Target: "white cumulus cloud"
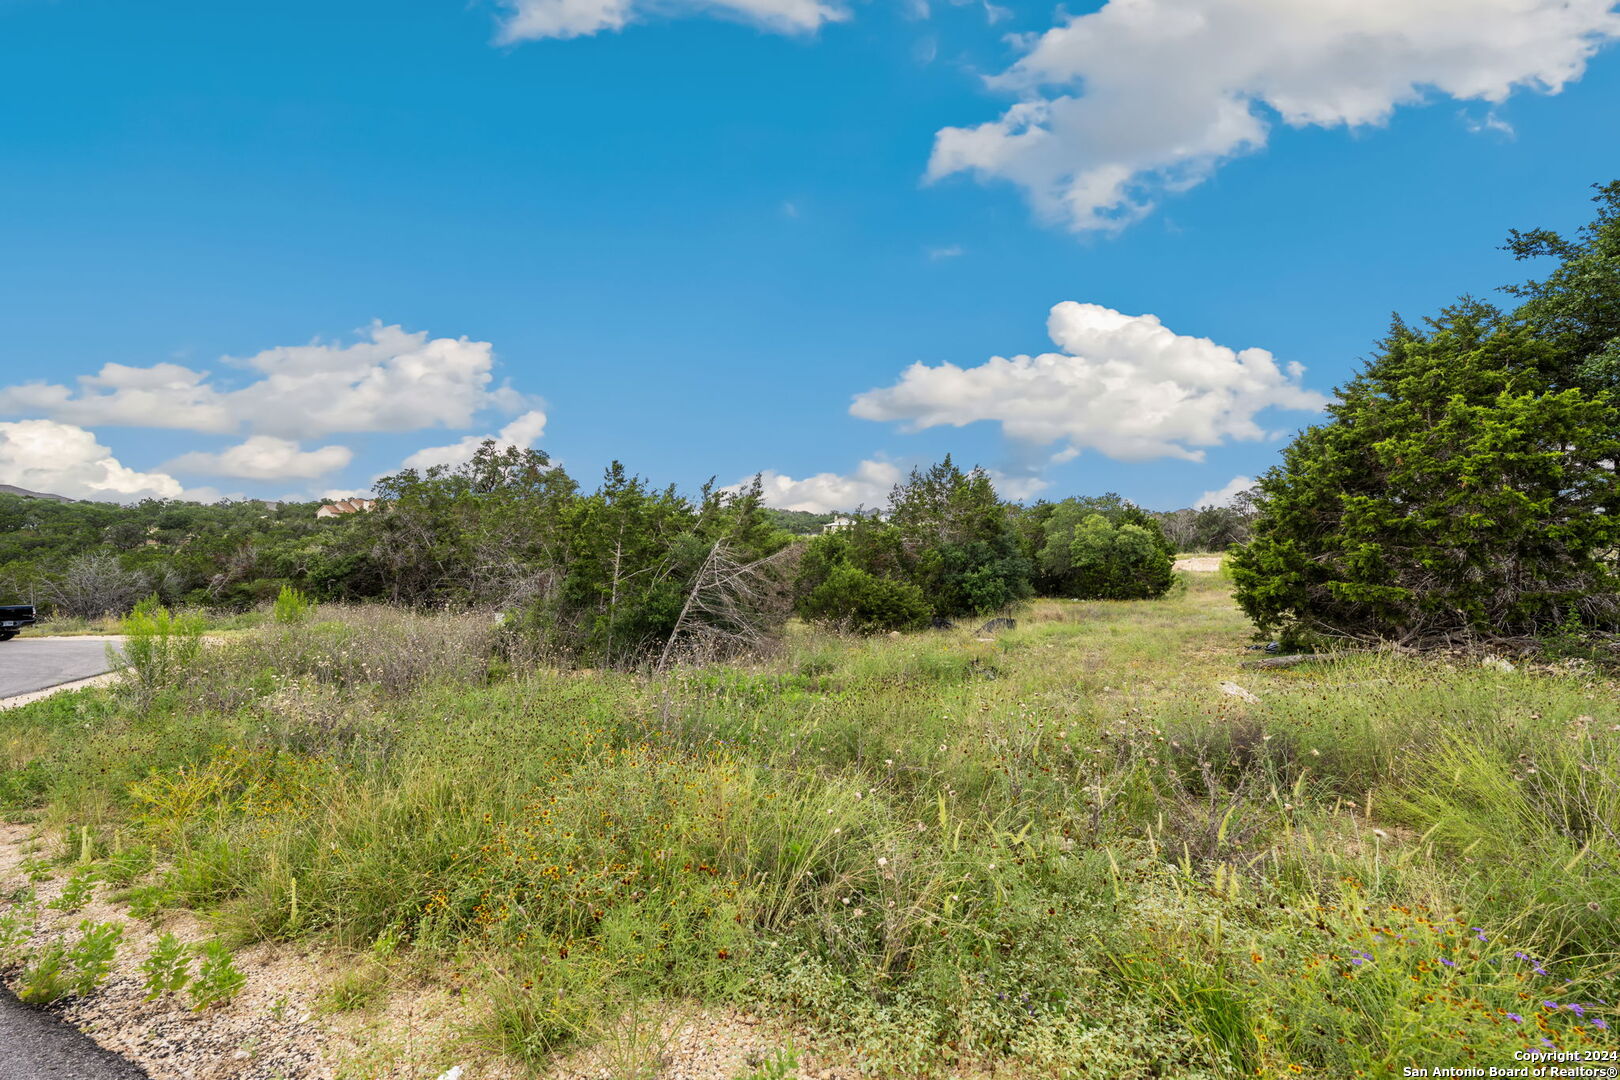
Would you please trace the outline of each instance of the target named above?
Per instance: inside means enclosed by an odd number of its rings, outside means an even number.
[[[466,428],[484,408],[520,408],[525,400],[512,390],[494,386],[492,345],[463,338],[438,338],[378,323],[364,331],[362,339],[348,345],[321,342],[269,349],[242,359],[225,358],[228,365],[251,373],[244,386],[170,362],[144,367],[108,363],[97,374],[78,377],[75,386],[38,382],[0,388],[0,414],[43,415],[65,423],[90,426],[114,425],[224,433],[242,431],[285,439],[315,438],[340,432],[401,432],[433,427]]]
[[[179,498],[185,493],[180,482],[164,472],[140,472],[123,465],[106,446],[100,445],[95,434],[78,426],[40,419],[0,423],[0,482],[32,490],[75,498],[129,503],[145,498]]]
[[[168,463],[167,468],[182,472],[260,480],[275,480],[296,478],[313,479],[347,467],[353,459],[352,450],[340,445],[331,445],[304,452],[296,441],[261,435],[250,437],[242,443],[216,453],[194,452],[185,454]]]
[[[1149,213],[1161,195],[1198,185],[1223,161],[1265,146],[1275,119],[1289,126],[1352,127],[1384,123],[1396,108],[1439,95],[1497,105],[1521,87],[1554,94],[1581,76],[1591,55],[1620,35],[1620,14],[1614,0],[1110,0],[1097,11],[1069,18],[1034,40],[1026,55],[989,85],[1021,96],[999,119],[976,126],[939,130],[927,175],[935,179],[961,171],[1010,181],[1025,189],[1038,212],[1077,231],[1118,230]]]
[[[862,507],[870,509],[886,505],[891,489],[904,478],[898,465],[874,460],[863,460],[852,474],[822,473],[798,479],[769,469],[761,474],[764,503],[769,507],[815,513],[846,512]],[[738,490],[747,485],[745,480],[727,490]]]
[[[507,13],[501,24],[499,39],[506,43],[549,38],[570,38],[617,30],[648,15],[713,15],[747,22],[780,33],[811,33],[825,23],[845,20],[849,14],[843,7],[815,0],[640,0],[502,0]]]
[[[1202,461],[1203,447],[1267,437],[1256,416],[1266,409],[1319,410],[1327,399],[1301,385],[1304,368],[1295,362],[1281,367],[1269,351],[1255,347],[1236,351],[1207,339],[1175,334],[1151,314],[1131,316],[1102,306],[1065,301],[1051,308],[1047,330],[1061,352],[993,358],[975,367],[912,365],[894,385],[858,394],[849,412],[863,419],[903,422],[911,430],[988,421],[999,422],[1006,437],[1028,445],[1066,444],[1064,451],[1092,449],[1118,460],[1139,461],[1168,457]]]
[[[1236,497],[1254,487],[1256,482],[1254,478],[1244,475],[1234,476],[1224,487],[1203,493],[1193,504],[1194,508],[1217,507],[1228,507]]]
[[[531,449],[543,435],[547,421],[546,413],[532,409],[516,418],[496,434],[467,436],[451,445],[425,448],[410,455],[403,463],[404,467],[424,470],[435,465],[445,465],[453,468],[469,462],[484,441],[493,440],[499,448],[515,446],[521,449]]]

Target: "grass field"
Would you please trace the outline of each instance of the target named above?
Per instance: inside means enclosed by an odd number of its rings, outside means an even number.
[[[207,910],[234,940],[306,939],[481,987],[463,1037],[541,1068],[557,1053],[628,1022],[626,1002],[727,1002],[781,1014],[874,1074],[1157,1077],[1399,1076],[1403,1065],[1512,1065],[1514,1050],[1613,1048],[1620,927],[1620,716],[1613,682],[1579,669],[1537,671],[1375,654],[1269,672],[1239,669],[1250,634],[1220,575],[1200,575],[1159,603],[1036,602],[994,641],[956,630],[858,641],[796,627],[783,654],[761,663],[648,676],[544,670],[503,657],[486,618],[412,616],[378,609],[322,610],[308,626],[269,625],[213,650],[159,685],[69,694],[0,715],[0,799],[12,815],[34,815],[145,912],[176,905]]]

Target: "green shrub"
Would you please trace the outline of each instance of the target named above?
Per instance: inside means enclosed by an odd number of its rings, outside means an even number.
[[[1040,559],[1043,570],[1055,584],[1058,595],[1084,599],[1147,599],[1163,596],[1174,582],[1171,555],[1148,528],[1130,523],[1115,524],[1102,514],[1092,514],[1076,522],[1061,512],[1049,520]]]
[[[200,947],[200,962],[196,973],[189,981],[189,994],[193,1010],[199,1011],[228,1000],[236,995],[246,983],[246,977],[235,965],[229,948],[220,940],[214,938]]]
[[[174,615],[153,596],[137,604],[131,614],[123,620],[121,631],[125,637],[122,654],[109,647],[109,654],[116,664],[133,672],[140,690],[148,694],[173,684],[187,673],[200,654],[205,623],[201,617],[193,615]]]
[[[146,993],[144,1000],[152,1002],[167,992],[179,992],[189,980],[191,960],[187,946],[170,931],[162,935],[140,967],[143,976]]]
[[[112,969],[118,947],[122,940],[123,925],[111,922],[96,924],[84,919],[79,925],[80,938],[68,952],[68,962],[72,970],[71,990],[81,996],[88,995],[107,978]]]
[[[302,591],[289,585],[283,585],[272,607],[272,618],[275,623],[285,625],[296,625],[309,621],[314,615],[317,605]]]
[[[879,577],[851,565],[843,564],[833,568],[824,581],[810,592],[800,606],[801,613],[809,620],[841,627],[864,634],[895,630],[914,629],[928,623],[932,608],[921,589],[909,583]]]
[[[17,992],[19,1000],[29,1004],[51,1004],[70,993],[73,985],[73,975],[69,965],[65,941],[57,940],[36,953],[23,969],[18,981]]]

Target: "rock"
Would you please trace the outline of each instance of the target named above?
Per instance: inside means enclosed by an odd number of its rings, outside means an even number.
[[[901,632],[895,630],[889,632],[888,636],[891,638],[898,638],[902,637]]]
[[[932,628],[938,630],[951,630],[956,628],[955,624],[950,620],[936,615],[932,619]]]
[[[992,633],[1003,630],[1012,630],[1016,628],[1016,621],[1011,618],[1000,617],[992,619],[983,624],[978,630],[979,634]]]
[[[1249,691],[1230,681],[1223,681],[1220,685],[1220,690],[1225,694],[1236,697],[1248,703],[1258,703],[1261,699]]]

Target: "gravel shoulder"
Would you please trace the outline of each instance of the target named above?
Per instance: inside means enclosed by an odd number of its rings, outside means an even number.
[[[412,971],[408,964],[382,965],[368,956],[264,942],[237,951],[234,963],[248,977],[242,992],[225,1004],[195,1013],[180,994],[146,1002],[140,965],[164,931],[196,944],[213,936],[205,921],[186,911],[151,920],[134,918],[97,883],[87,903],[72,912],[47,907],[62,893],[73,868],[44,862],[57,849],[29,824],[0,824],[0,898],[0,913],[28,913],[36,949],[58,939],[77,940],[81,920],[122,924],[124,937],[111,976],[93,993],[38,1010],[7,1000],[21,973],[5,970],[0,1002],[0,1080],[325,1080],[361,1076],[374,1080],[516,1080],[532,1076],[515,1063],[480,1050],[465,1038],[482,1008],[476,987],[440,972]],[[610,1080],[631,1065],[657,1064],[647,1075],[662,1080],[736,1080],[784,1048],[812,1046],[811,1039],[774,1020],[740,1011],[675,1004],[625,1017],[594,1046],[563,1056],[544,1074],[552,1080]],[[329,1007],[329,987],[362,967],[375,970],[384,989],[374,1005],[338,1012]],[[852,1080],[858,1072],[838,1063],[802,1053],[797,1075],[808,1080]],[[27,1071],[36,1058],[42,1071]],[[19,905],[31,889],[33,902]]]

